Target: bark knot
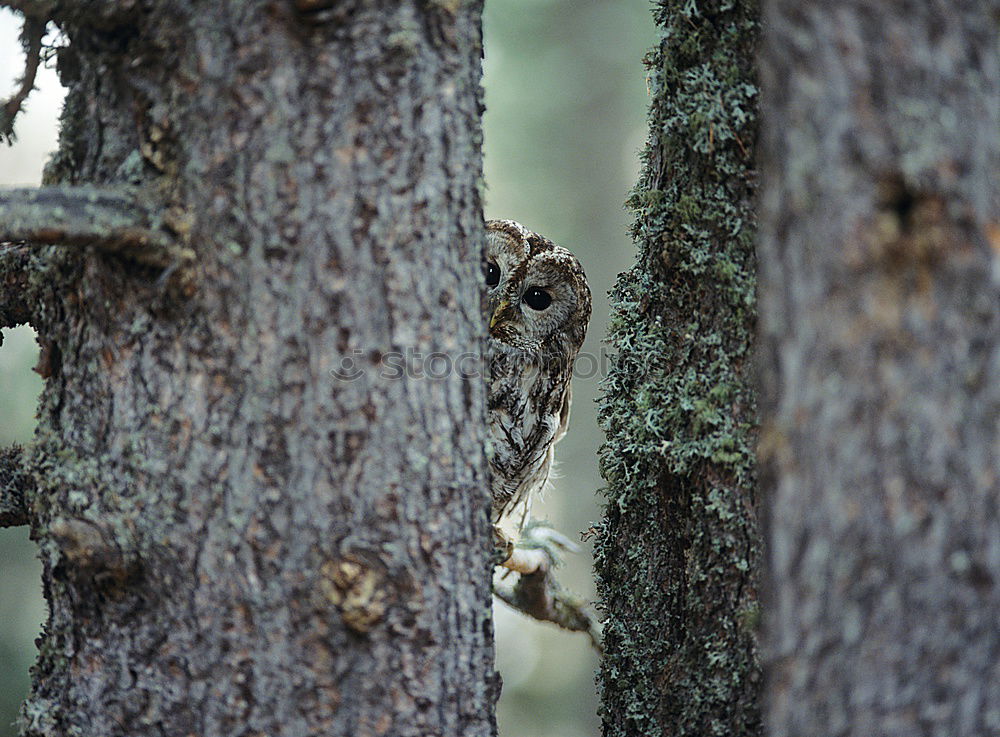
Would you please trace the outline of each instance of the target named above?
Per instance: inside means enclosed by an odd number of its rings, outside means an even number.
[[[48,527],[49,534],[58,547],[69,572],[76,577],[88,578],[103,589],[121,589],[138,570],[137,558],[130,546],[125,546],[120,542],[121,536],[107,524],[79,518],[55,519]]]
[[[339,609],[345,624],[360,635],[370,631],[374,625],[381,621],[386,611],[389,595],[385,587],[385,576],[359,560],[353,559],[344,559],[335,561],[328,561],[321,566],[320,588],[327,599]]]

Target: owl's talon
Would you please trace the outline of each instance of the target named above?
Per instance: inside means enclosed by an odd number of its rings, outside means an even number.
[[[493,531],[494,545],[493,558],[495,566],[504,565],[513,555],[515,548],[514,542],[508,537],[504,533],[499,527],[494,526]]]
[[[524,575],[550,570],[561,565],[563,552],[579,553],[579,547],[563,534],[544,522],[533,520],[525,526],[517,544],[512,547],[510,554],[498,564]],[[495,531],[495,535],[502,534]]]

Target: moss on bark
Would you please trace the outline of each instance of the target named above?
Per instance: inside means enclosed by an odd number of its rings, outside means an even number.
[[[754,191],[753,151],[755,142],[757,89],[753,63],[758,27],[758,8],[753,2],[662,2],[654,7],[662,41],[646,58],[651,95],[650,128],[641,177],[627,204],[637,214],[633,234],[639,248],[635,266],[621,276],[613,292],[613,312],[609,340],[618,352],[605,386],[600,416],[608,439],[600,452],[608,502],[596,553],[598,582],[605,612],[605,657],[600,676],[605,735],[747,735],[760,733],[755,632],[759,552],[754,465],[755,402],[750,373],[755,316]]]

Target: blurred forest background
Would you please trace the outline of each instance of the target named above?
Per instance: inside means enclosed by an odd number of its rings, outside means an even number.
[[[618,272],[631,265],[633,250],[627,231],[630,218],[621,205],[638,174],[638,152],[645,137],[646,89],[641,57],[657,38],[646,0],[488,0],[486,9],[484,79],[487,109],[484,120],[486,218],[513,218],[575,251],[585,266],[594,295],[594,316],[574,384],[573,416],[568,434],[558,448],[555,487],[534,511],[576,540],[600,515],[600,480],[595,453],[601,441],[594,402],[607,360],[602,344],[608,311],[606,294]],[[584,737],[600,733],[594,681],[596,659],[585,639],[533,621],[496,604],[497,664],[505,682],[498,712],[501,734],[510,737]],[[0,529],[0,737],[16,735],[12,723],[28,686],[28,670],[35,657],[34,639],[44,618],[39,566],[26,528]],[[16,129],[19,139],[15,147],[0,146],[0,186],[39,184],[44,159],[55,146],[61,91],[53,69],[43,69]],[[38,352],[30,329],[5,330],[0,355],[0,444],[30,441],[41,380],[32,370]],[[9,94],[21,69],[18,16],[0,10],[0,98]],[[567,586],[592,599],[594,593],[588,544],[582,553],[570,557],[560,575]]]

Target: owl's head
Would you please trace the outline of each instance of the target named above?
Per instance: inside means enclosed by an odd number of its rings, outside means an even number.
[[[486,313],[491,338],[510,349],[539,356],[544,354],[554,358],[563,356],[572,361],[583,342],[591,311],[591,294],[582,266],[572,253],[511,220],[491,220],[486,223],[487,241],[484,268],[487,288]]]

